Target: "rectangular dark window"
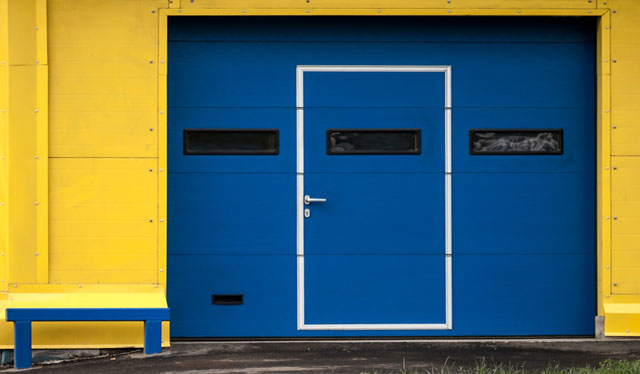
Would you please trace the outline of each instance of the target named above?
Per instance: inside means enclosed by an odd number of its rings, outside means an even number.
[[[279,131],[275,129],[185,129],[183,134],[184,138],[184,155],[277,155],[279,152]]]
[[[469,140],[470,154],[475,155],[559,155],[563,153],[563,129],[475,129],[469,131]]]
[[[212,304],[217,305],[239,305],[243,304],[243,295],[241,294],[228,295],[228,294],[223,295],[219,294],[216,294],[212,295]]]
[[[421,153],[421,133],[419,129],[331,129],[327,131],[327,154],[332,155],[414,155]]]

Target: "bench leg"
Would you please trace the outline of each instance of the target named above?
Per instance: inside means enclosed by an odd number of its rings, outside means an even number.
[[[153,354],[161,352],[161,341],[162,325],[162,321],[158,320],[146,320],[145,323],[144,353],[147,354]]]
[[[32,340],[31,321],[14,321],[14,358],[15,368],[22,369],[31,367],[32,363]]]

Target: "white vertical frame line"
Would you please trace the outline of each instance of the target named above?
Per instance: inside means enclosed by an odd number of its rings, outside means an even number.
[[[453,238],[452,233],[452,70],[451,66],[446,68],[445,75],[445,263],[446,285],[446,325],[448,329],[452,329],[453,318],[452,273],[452,242]]]
[[[297,247],[296,251],[297,271],[297,319],[298,329],[303,329],[305,322],[304,307],[305,303],[304,296],[304,208],[303,200],[304,190],[304,93],[303,85],[304,70],[298,67],[296,73],[296,151],[297,155],[296,164],[296,187],[297,191],[296,195],[297,219]]]
[[[298,66],[296,70],[296,107],[297,155],[296,168],[297,190],[297,292],[298,330],[439,330],[452,329],[452,263],[451,174],[451,79],[451,66],[354,66]],[[445,295],[445,323],[383,324],[306,324],[304,310],[305,303],[304,286],[304,160],[304,75],[306,71],[313,72],[440,72],[445,74],[445,164]]]

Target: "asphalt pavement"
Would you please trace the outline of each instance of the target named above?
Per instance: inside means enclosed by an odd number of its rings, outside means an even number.
[[[146,356],[137,350],[102,351],[102,356],[74,358],[71,350],[71,359],[41,363],[19,372],[72,374],[76,373],[107,374],[185,373],[193,374],[238,373],[400,373],[403,366],[410,372],[447,368],[472,368],[484,361],[487,365],[501,365],[526,369],[530,372],[551,367],[593,366],[606,359],[640,360],[640,340],[552,339],[527,339],[521,340],[370,340],[344,341],[257,341],[207,342],[172,342],[172,347],[163,349],[162,354]],[[6,365],[0,372],[11,372],[16,370]]]

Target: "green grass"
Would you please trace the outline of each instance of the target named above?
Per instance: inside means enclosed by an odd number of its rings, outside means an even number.
[[[408,367],[404,360],[400,368],[393,370],[380,370],[362,371],[361,374],[640,374],[640,360],[634,361],[618,360],[620,361],[607,360],[594,367],[589,366],[565,368],[557,367],[551,367],[544,369],[526,369],[525,365],[497,364],[488,363],[484,360],[479,362],[473,367],[466,367],[449,364],[447,361],[441,367]]]

